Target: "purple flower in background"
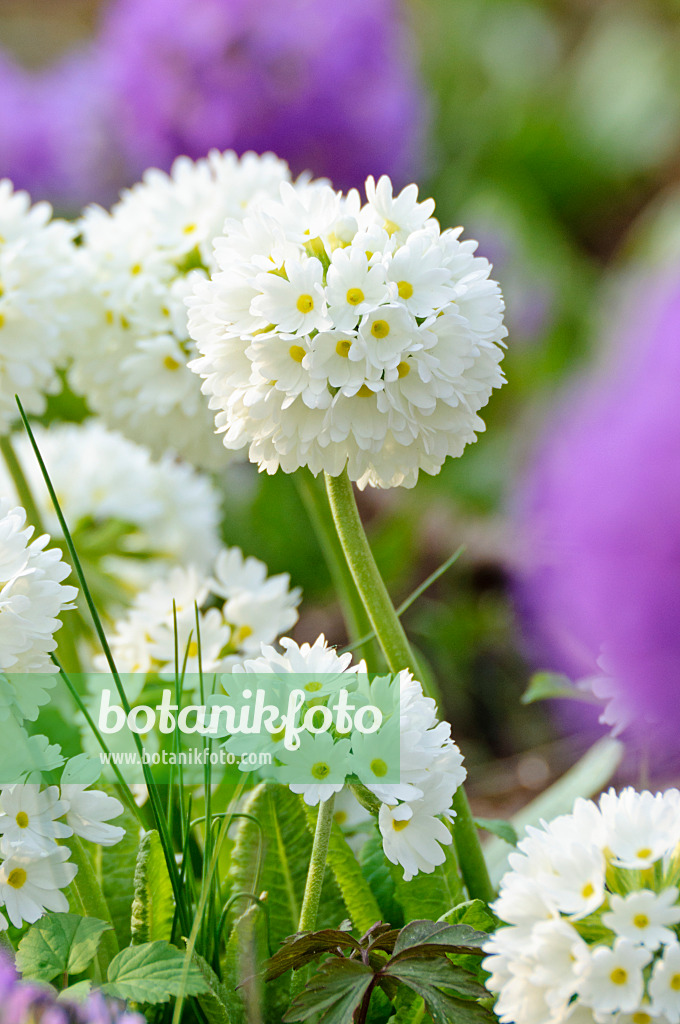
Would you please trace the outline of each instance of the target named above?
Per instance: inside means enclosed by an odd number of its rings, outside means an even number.
[[[397,0],[236,0],[115,0],[104,9],[101,29],[92,44],[41,73],[29,73],[0,56],[0,88],[4,97],[0,117],[0,176],[10,176],[18,186],[63,205],[77,206],[91,199],[110,200],[119,187],[136,181],[147,166],[167,168],[179,153],[199,158],[211,148],[273,151],[289,161],[295,173],[309,168],[316,175],[327,175],[339,189],[361,184],[367,175],[387,173],[400,185],[418,173],[424,138],[425,106]]]
[[[57,1001],[56,992],[50,988],[20,979],[11,961],[4,956],[0,956],[0,1024],[98,1024],[145,1024],[145,1019],[141,1014],[129,1012],[121,1002],[104,998],[99,992],[92,992],[83,1000],[73,1004],[64,999]]]
[[[637,288],[615,351],[610,352],[606,368],[587,384],[573,390],[552,425],[519,499],[520,563],[517,592],[535,662],[565,672],[575,679],[599,674],[597,662],[606,662],[610,688],[632,713],[641,730],[654,726],[676,736],[680,725],[680,277]]]

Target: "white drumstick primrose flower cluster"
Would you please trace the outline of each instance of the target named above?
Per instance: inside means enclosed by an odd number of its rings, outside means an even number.
[[[83,243],[77,252],[82,278],[82,295],[72,353],[73,363],[69,380],[74,389],[85,396],[92,411],[133,440],[147,445],[158,456],[171,449],[197,465],[215,469],[224,463],[224,451],[213,436],[212,424],[197,382],[185,364],[196,350],[188,335],[184,298],[191,289],[190,274],[213,268],[212,239],[221,232],[226,217],[241,218],[257,196],[276,194],[280,182],[291,177],[286,163],[269,154],[238,157],[233,153],[212,151],[207,158],[194,162],[183,156],[176,160],[169,175],[153,168],[145,173],[143,181],[124,193],[110,213],[98,207],[88,208],[77,226]]]
[[[5,433],[18,415],[14,394],[19,394],[27,412],[41,414],[45,407],[45,395],[58,392],[62,387],[56,370],[63,363],[66,333],[71,327],[72,301],[76,277],[72,254],[73,227],[62,221],[50,221],[51,207],[45,201],[31,207],[27,192],[14,192],[10,181],[0,180],[0,433]]]
[[[389,178],[367,179],[365,205],[355,190],[344,196],[322,182],[280,184],[278,197],[253,202],[241,221],[227,221],[224,237],[216,239],[212,280],[196,279],[189,302],[189,329],[202,355],[189,365],[200,375],[227,449],[249,448],[249,456],[262,470],[292,472],[302,465],[337,476],[345,467],[359,486],[414,486],[420,469],[436,475],[447,456],[458,456],[485,426],[477,414],[504,380],[501,369],[504,303],[487,261],[474,255],[477,242],[460,240],[461,229],[442,231],[432,216],[434,200],[419,201],[415,184],[394,196]]]
[[[81,424],[51,424],[49,429],[34,426],[34,435],[76,546],[90,563],[97,559],[97,569],[120,584],[122,589],[135,591],[146,588],[154,578],[165,574],[172,565],[192,565],[207,573],[218,552],[219,496],[209,477],[168,456],[154,462],[147,448],[135,444],[117,432],[108,430],[98,419],[90,419]],[[44,523],[53,535],[60,533],[59,523],[27,435],[22,432],[13,442]],[[7,471],[0,463],[0,493],[11,494],[15,487]]]
[[[299,645],[288,637],[278,641],[284,653],[263,645],[260,657],[247,660],[234,672],[277,676],[280,687],[292,678],[294,687],[307,691],[310,709],[337,694],[342,687],[350,693],[356,707],[363,703],[380,708],[387,721],[392,714],[398,715],[398,732],[366,733],[354,728],[350,734],[304,734],[299,749],[286,752],[279,736],[234,736],[225,746],[235,753],[254,750],[254,740],[283,764],[276,771],[276,778],[288,781],[291,791],[302,795],[310,807],[342,791],[347,777],[359,777],[369,792],[380,802],[378,823],[387,859],[403,868],[405,881],[421,871],[429,874],[446,859],[443,847],[452,843],[452,835],[446,823],[454,818],[453,796],[466,777],[461,752],[450,736],[450,724],[438,721],[435,701],[423,695],[421,686],[406,669],[393,679],[382,677],[369,681],[364,661],[352,666],[350,652],[338,655],[321,634],[313,645]],[[223,678],[224,689],[229,690],[230,677]]]
[[[62,890],[72,882],[77,872],[77,866],[69,861],[69,850],[57,841],[75,835],[103,846],[110,846],[119,842],[125,834],[121,827],[109,824],[110,819],[122,814],[123,806],[118,800],[86,785],[67,783],[41,790],[39,785],[28,783],[0,787],[0,903],[14,927],[34,922],[47,911],[66,912],[70,906]],[[0,930],[8,927],[7,918],[0,912]]]
[[[187,688],[198,680],[199,665],[204,672],[227,671],[260,648],[263,642],[270,643],[296,623],[301,595],[299,588],[291,589],[288,573],[268,577],[266,564],[253,557],[245,558],[239,548],[225,548],[220,551],[214,563],[212,576],[199,572],[192,566],[174,569],[137,596],[129,613],[117,622],[111,644],[114,659],[119,670],[126,673],[175,673],[176,641],[181,665],[185,664]],[[106,660],[101,656],[96,664],[103,671],[107,670]],[[197,627],[196,606],[199,610]]]
[[[74,607],[72,603],[77,594],[76,588],[62,583],[71,570],[62,560],[60,550],[45,548],[50,539],[47,535],[31,540],[34,528],[25,526],[26,515],[22,507],[11,508],[6,499],[0,498],[0,671],[19,673],[57,671],[48,654],[56,648],[54,634],[61,626],[58,616],[65,610]]]
[[[531,829],[510,858],[511,870],[504,876],[494,910],[508,926],[500,928],[487,943],[484,967],[491,973],[486,986],[498,996],[495,1008],[502,1024],[556,1024],[568,1021],[580,1024],[679,1024],[680,1015],[680,793],[676,789],[654,795],[629,788],[618,795],[611,789],[597,803],[577,799],[573,812]]]

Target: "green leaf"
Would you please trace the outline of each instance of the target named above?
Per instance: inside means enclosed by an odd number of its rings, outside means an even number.
[[[140,830],[139,823],[131,811],[126,807],[123,814],[115,821],[125,829],[125,834],[120,842],[114,846],[98,848],[98,865],[102,888],[110,913],[120,948],[131,944],[131,909],[134,891],[134,877]]]
[[[428,920],[419,920],[410,923],[403,928],[395,944],[392,960],[403,954],[409,955],[431,956],[437,953],[475,953],[480,951],[481,947],[488,938],[487,933],[478,931],[465,924],[450,925],[443,922],[436,922]]]
[[[291,969],[298,969],[317,957],[322,953],[340,949],[355,951],[360,951],[361,947],[358,941],[346,931],[335,929],[326,929],[314,932],[306,933],[298,937],[291,937],[268,961],[265,978],[268,981],[278,977]]]
[[[236,998],[217,977],[212,969],[205,959],[194,952],[193,959],[207,985],[206,991],[197,997],[199,1004],[205,1015],[209,1024],[231,1024],[231,1017],[230,1008],[234,1007]]]
[[[547,699],[571,699],[592,704],[594,700],[592,695],[577,688],[567,676],[557,673],[544,671],[536,673],[530,678],[528,686],[521,698],[521,703],[528,704]]]
[[[92,981],[89,979],[84,979],[60,991],[57,996],[57,1001],[61,1002],[77,1004],[85,1002],[92,989]]]
[[[108,971],[108,983],[101,987],[104,993],[117,998],[143,1003],[162,1003],[177,995],[183,980],[185,994],[196,995],[206,993],[208,986],[199,968],[193,961],[189,966],[188,973],[183,977],[185,954],[165,941],[155,941],[123,949],[112,961]]]
[[[383,849],[382,838],[376,828],[375,832],[362,847],[359,858],[362,872],[380,908],[382,920],[398,928],[404,924],[403,911],[395,896],[396,890],[389,863],[386,858]]]
[[[395,1012],[389,1020],[389,1024],[426,1024],[430,1019],[423,999],[407,987],[401,986],[398,990],[396,997],[393,1001]]]
[[[410,986],[413,981],[423,984],[451,989],[463,996],[474,999],[484,998],[489,995],[488,990],[476,980],[471,973],[453,964],[445,957],[435,960],[412,959],[407,957],[403,957],[394,962],[390,961],[383,969],[382,974],[396,979]]]
[[[139,845],[134,877],[134,893],[131,911],[131,935],[132,945],[156,940],[170,939],[175,906],[171,884],[158,832],[152,830],[144,834]]]
[[[327,860],[353,924],[359,933],[364,933],[376,922],[382,919],[381,910],[364,876],[355,856],[337,823],[333,822],[329,844]],[[303,803],[308,826],[313,835],[315,828],[318,808],[313,808]]]
[[[456,853],[455,847],[453,843],[445,847],[445,861],[428,874],[421,872],[408,882],[404,882],[402,869],[395,866],[391,867],[395,884],[396,897],[403,909],[405,922],[409,922],[425,918],[435,920],[453,906],[466,899]]]
[[[477,899],[466,901],[453,908],[440,917],[439,921],[449,924],[466,924],[481,932],[493,932],[498,926],[499,920],[493,912],[484,901]]]
[[[518,842],[518,837],[514,828],[511,823],[503,819],[489,819],[476,817],[474,820],[477,827],[494,835],[502,839],[511,846],[516,846]]]
[[[450,995],[434,985],[428,984],[426,980],[413,977],[403,978],[403,983],[423,999],[432,1018],[434,1024],[496,1024],[497,1018],[488,1010],[475,1001],[459,999]]]
[[[353,1016],[374,978],[371,968],[356,960],[340,959],[333,959],[321,965],[312,979],[294,1001],[284,1017],[284,1021],[305,1021],[317,1014],[322,1013],[321,1021],[325,1024],[351,1024]]]
[[[223,986],[231,993],[230,1014],[233,1024],[245,1024],[250,1020],[261,1020],[263,996],[260,971],[267,958],[266,925],[265,911],[259,904],[250,903],[243,914],[237,919],[232,928],[222,966]],[[268,1019],[279,1021],[287,1003],[288,984],[266,986],[264,993],[267,1005],[264,1016]]]
[[[63,768],[60,784],[78,784],[88,786],[93,785],[101,776],[101,761],[87,753],[82,753],[69,759]]]
[[[85,970],[94,959],[101,936],[111,925],[95,918],[66,913],[51,913],[34,923],[19,943],[16,960],[17,966],[23,977],[48,982],[60,974],[78,974]]]
[[[289,936],[297,931],[313,840],[308,831],[301,798],[291,793],[286,786],[269,782],[255,788],[244,809],[258,820],[264,834],[265,847],[262,853],[262,868],[259,880],[255,877],[260,845],[260,831],[252,820],[242,819],[238,829],[228,877],[232,893],[240,892],[258,894],[264,890],[267,894],[270,945],[274,950]],[[337,927],[346,915],[335,883],[329,872],[326,877],[320,903],[319,926]]]

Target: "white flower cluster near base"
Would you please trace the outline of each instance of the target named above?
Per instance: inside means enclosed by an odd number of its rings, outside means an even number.
[[[45,407],[45,394],[58,392],[62,387],[56,371],[63,362],[66,331],[71,327],[74,311],[70,299],[74,292],[75,276],[72,254],[73,227],[62,221],[50,221],[52,207],[42,201],[31,208],[29,196],[24,192],[14,192],[10,181],[0,180],[0,433],[5,433],[18,415],[14,394],[19,394],[26,412],[41,414]]]
[[[510,858],[511,870],[504,876],[494,910],[508,926],[500,928],[487,943],[484,966],[491,974],[486,986],[498,996],[495,1009],[503,1024],[589,1024],[678,1024],[680,1020],[680,792],[674,789],[663,793],[637,792],[629,788],[618,795],[611,789],[597,803],[577,799],[573,812],[531,829]]]
[[[127,673],[175,672],[176,640],[181,669],[184,664],[189,678],[199,672],[199,664],[204,672],[229,671],[265,643],[269,643],[297,622],[301,591],[297,588],[291,589],[288,573],[268,577],[266,564],[253,557],[244,557],[239,548],[225,548],[220,551],[214,563],[211,577],[193,567],[173,569],[165,578],[156,581],[145,591],[138,594],[128,615],[117,622],[110,645],[118,670]],[[105,672],[108,666],[102,656],[96,664]]]
[[[69,783],[41,790],[39,785],[30,783],[0,787],[0,906],[4,907],[10,922],[16,927],[37,921],[46,911],[67,912],[70,906],[62,890],[72,882],[78,869],[69,859],[69,850],[57,842],[75,835],[103,846],[112,846],[122,839],[125,829],[109,824],[110,820],[123,812],[123,805],[116,799],[82,784]],[[0,912],[0,930],[8,927],[7,918]]]
[[[113,577],[130,583],[135,590],[148,586],[152,579],[175,565],[193,564],[201,571],[207,571],[218,553],[219,495],[208,477],[168,456],[154,462],[147,449],[106,428],[99,420],[91,419],[81,424],[52,424],[48,429],[35,426],[33,431],[71,534],[78,534],[79,528],[91,554],[97,529],[102,530],[102,569]],[[59,533],[58,521],[27,435],[18,434],[13,444],[45,524],[52,534]],[[110,553],[114,538],[104,526],[112,520],[126,528],[115,555]],[[0,463],[0,494],[11,494],[15,488],[7,471]]]
[[[196,381],[185,363],[196,351],[188,335],[184,299],[191,287],[188,280],[193,271],[212,268],[212,238],[221,233],[226,217],[241,218],[257,196],[275,194],[281,181],[289,178],[288,166],[271,154],[236,157],[234,153],[212,151],[207,158],[194,162],[183,156],[176,160],[169,175],[154,169],[147,171],[142,182],[124,193],[110,213],[96,206],[88,209],[77,226],[83,243],[78,253],[82,277],[82,297],[72,351],[71,386],[86,397],[89,407],[108,423],[136,441],[147,445],[156,456],[171,448],[198,466],[216,467],[224,463],[224,453],[213,433],[212,420]]]
[[[215,241],[216,270],[210,280],[196,279],[189,303],[189,329],[202,355],[189,365],[201,376],[226,447],[235,451],[249,445],[249,456],[262,470],[292,472],[301,466],[338,475],[345,467],[359,486],[414,486],[420,469],[436,475],[447,456],[458,456],[485,426],[477,414],[504,379],[500,369],[504,303],[487,261],[474,255],[477,242],[460,240],[461,229],[442,231],[432,216],[434,200],[419,201],[415,184],[394,196],[389,178],[367,179],[365,205],[355,190],[344,196],[322,182],[280,183],[278,197],[254,202],[241,220],[227,221],[224,236]]]
[[[450,736],[450,724],[438,721],[435,701],[423,695],[421,686],[406,669],[393,679],[383,676],[368,682],[365,662],[352,666],[350,653],[338,655],[321,634],[313,645],[296,643],[287,637],[279,641],[284,653],[264,646],[260,657],[248,660],[235,672],[277,674],[283,683],[287,674],[294,676],[295,686],[309,691],[310,702],[335,695],[342,686],[349,691],[358,707],[362,702],[382,709],[386,719],[395,712],[399,717],[398,732],[368,733],[355,729],[349,735],[333,737],[328,732],[304,735],[299,749],[287,753],[280,743],[272,744],[271,737],[265,737],[261,748],[271,750],[283,765],[275,777],[285,779],[286,773],[296,781],[288,784],[292,792],[302,794],[306,803],[313,806],[344,790],[345,776],[358,775],[369,792],[380,801],[378,822],[387,859],[403,868],[406,881],[420,871],[429,873],[446,859],[443,847],[453,842],[447,823],[456,815],[452,808],[453,796],[466,777],[461,752]],[[254,749],[254,735],[229,740],[227,747],[236,752]],[[396,753],[398,781],[380,781],[387,778]],[[323,783],[327,777],[341,780]],[[306,773],[309,782],[299,781]]]
[[[45,549],[50,537],[45,535],[32,540],[33,528],[25,526],[26,515],[22,507],[11,508],[3,497],[0,501],[0,670],[15,673],[38,672],[51,672],[56,670],[48,655],[56,648],[54,634],[61,626],[58,616],[66,609],[73,607],[72,603],[77,594],[77,588],[61,583],[70,574],[70,568],[62,561],[59,549]]]

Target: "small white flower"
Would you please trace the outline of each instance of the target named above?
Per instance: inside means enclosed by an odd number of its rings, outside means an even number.
[[[443,847],[452,843],[452,837],[447,825],[432,813],[433,809],[426,799],[409,803],[400,803],[395,807],[382,803],[379,814],[379,826],[383,841],[383,849],[389,861],[404,868],[404,880],[408,881],[419,872],[432,873],[437,865],[444,863],[446,857]]]
[[[624,938],[619,938],[612,949],[601,945],[579,958],[577,970],[580,976],[578,987],[579,996],[597,1013],[629,1012],[635,1010],[641,1002],[644,990],[644,982],[642,970],[651,960],[651,953],[643,947],[636,945]]]
[[[88,789],[86,785],[74,784],[61,784],[61,796],[67,807],[66,819],[75,834],[91,842],[104,846],[116,845],[123,837],[126,831],[121,827],[108,824],[109,820],[120,815],[124,809],[120,801],[100,791]]]
[[[349,741],[339,739],[335,740],[327,731],[315,735],[306,732],[301,736],[299,749],[289,751],[282,749],[277,752],[277,756],[283,765],[278,774],[282,781],[286,782],[293,793],[302,794],[305,802],[312,807],[343,790],[350,747]]]
[[[673,849],[678,840],[677,813],[677,804],[671,800],[671,793],[654,795],[649,792],[637,793],[629,788],[617,795],[612,788],[600,798],[600,806],[609,838],[608,845],[616,865],[624,868],[644,870]]]
[[[415,184],[410,184],[395,197],[393,193],[391,180],[384,174],[376,184],[372,176],[366,182],[367,209],[364,218],[370,223],[377,223],[390,235],[396,234],[400,241],[412,233],[424,227],[434,210],[434,200],[430,199],[417,203],[418,189]]]
[[[72,829],[63,823],[55,820],[65,813],[66,805],[59,799],[59,787],[52,786],[41,792],[38,784],[16,784],[3,787],[0,791],[0,831],[3,838],[3,846],[8,849],[14,848],[18,851],[30,853],[49,852],[54,849],[55,840],[72,835]]]
[[[349,359],[366,358],[369,364],[384,370],[390,370],[396,368],[400,362],[402,353],[418,344],[417,325],[415,320],[402,305],[388,304],[380,307],[363,318],[359,328],[357,342],[350,351]]]
[[[323,330],[331,325],[327,317],[322,275],[322,266],[318,259],[312,258],[300,262],[288,261],[284,267],[284,276],[274,272],[268,272],[257,276],[254,283],[260,293],[251,303],[252,314],[274,325],[279,332],[290,334],[300,333],[305,334],[315,330]]]
[[[667,945],[663,953],[663,957],[654,964],[652,976],[649,986],[649,992],[653,1002],[653,1011],[655,1015],[662,1014],[673,1024],[677,1024],[680,1020],[680,944],[676,941]]]
[[[619,935],[655,951],[661,944],[667,944],[675,941],[675,933],[666,926],[680,923],[680,906],[677,902],[678,898],[678,890],[674,887],[670,887],[657,894],[649,890],[632,892],[623,897],[613,893],[610,898],[611,910],[602,915],[602,923]]]
[[[0,866],[0,905],[4,904],[10,921],[16,927],[21,927],[23,922],[32,923],[38,920],[45,911],[67,912],[69,905],[66,896],[60,891],[71,883],[77,872],[77,867],[68,861],[69,849],[56,846],[50,853],[32,855],[18,852],[11,852]]]
[[[355,247],[336,249],[333,253],[330,266],[327,273],[327,299],[329,306],[329,313],[335,328],[346,331],[355,329],[360,317],[385,302],[389,301],[391,293],[387,283],[384,265],[379,263],[370,266],[366,253]]]

